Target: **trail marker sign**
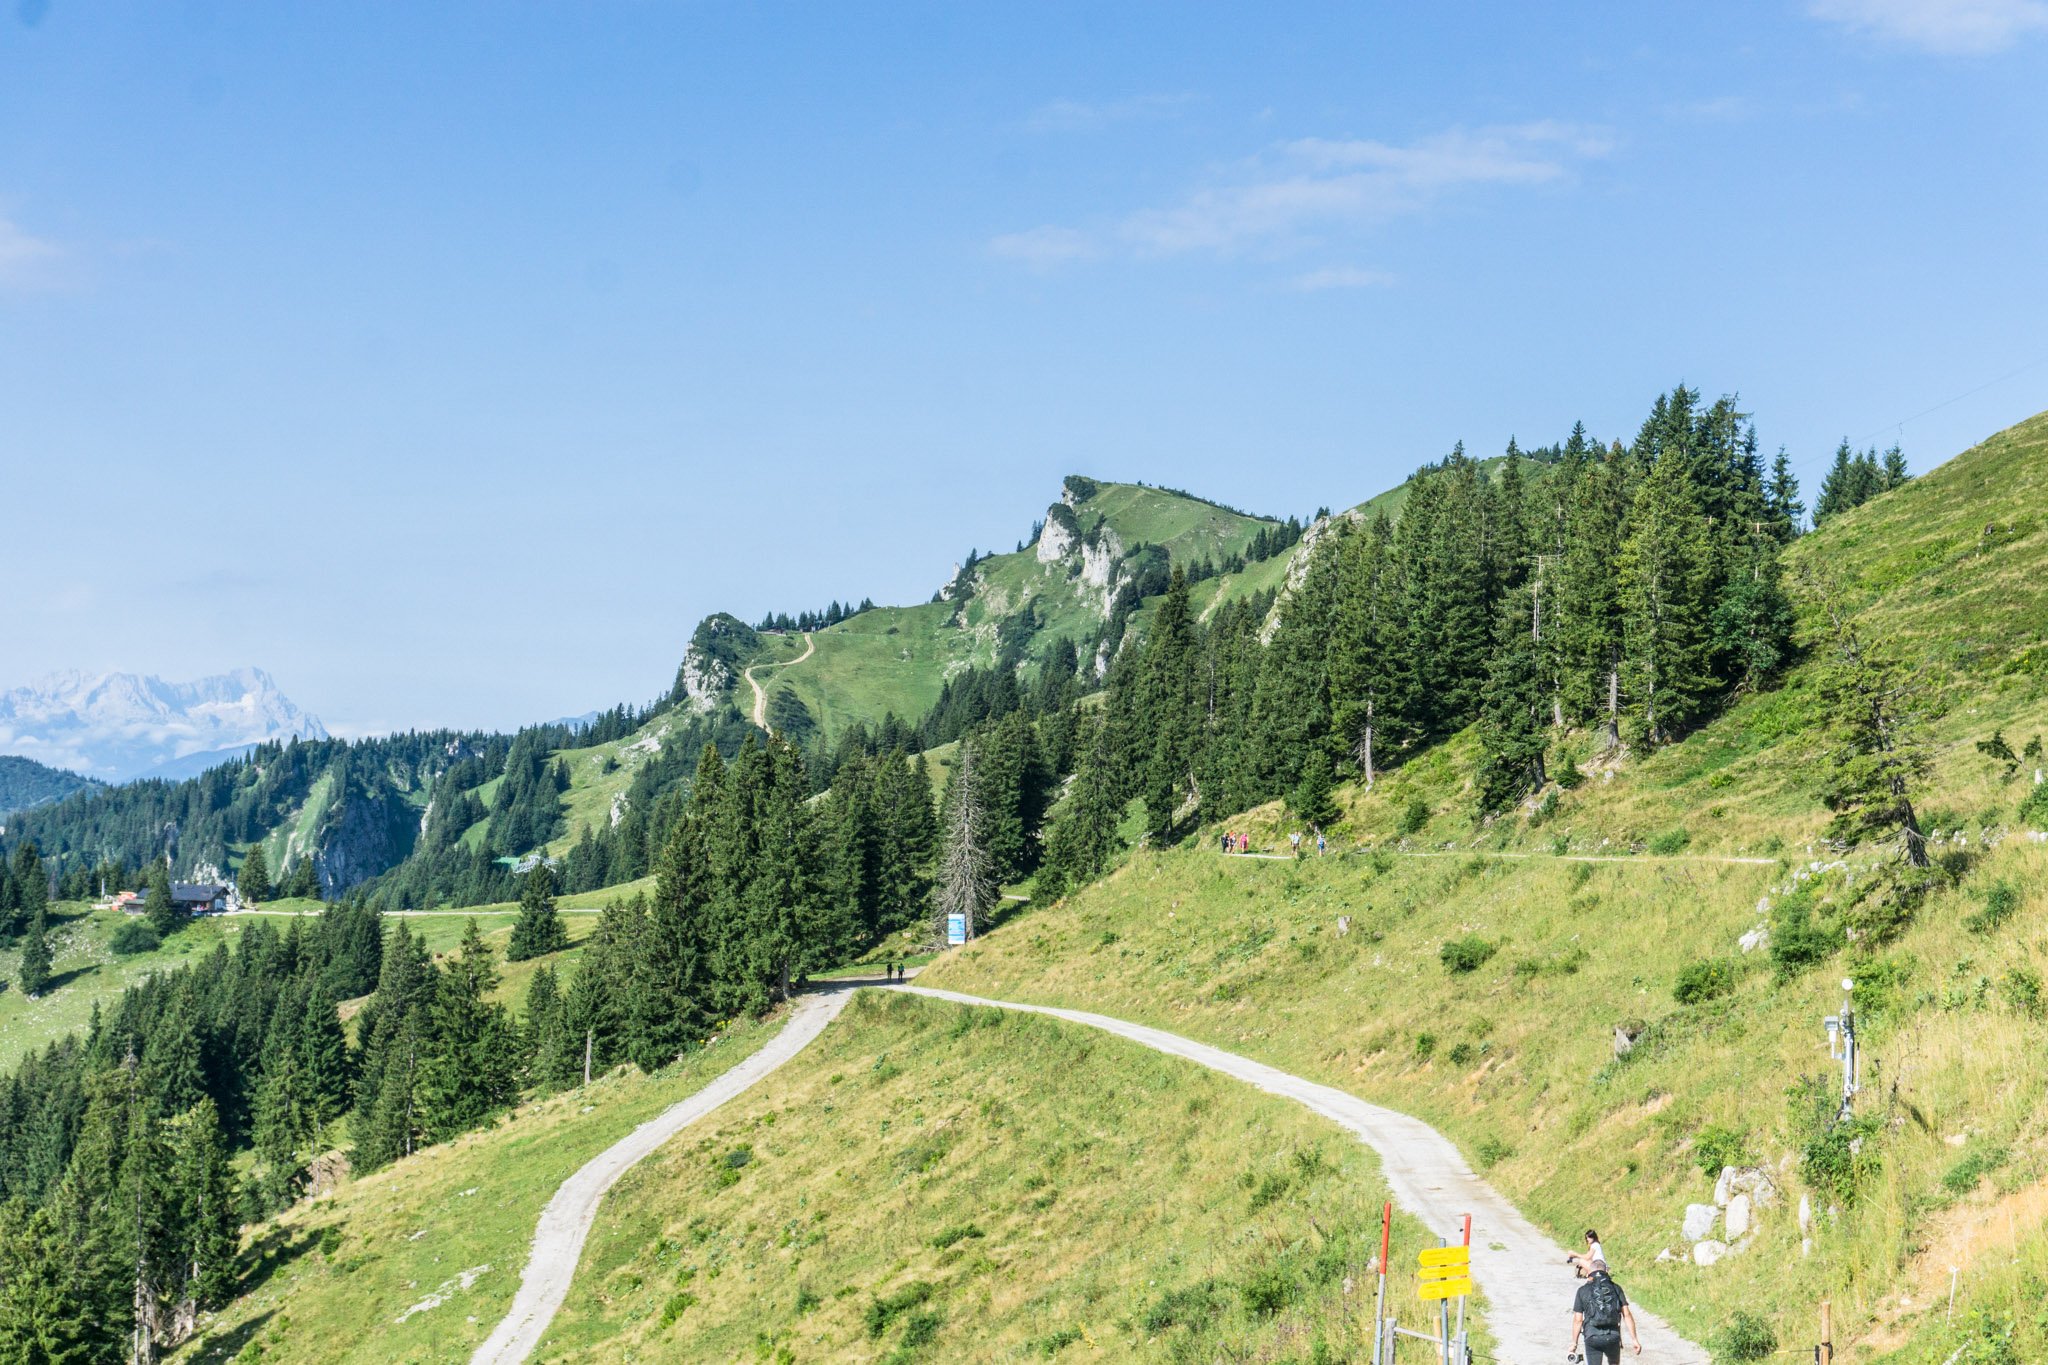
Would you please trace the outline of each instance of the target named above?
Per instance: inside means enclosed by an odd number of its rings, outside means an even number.
[[[1418,1254],[1420,1299],[1428,1301],[1467,1297],[1472,1291],[1469,1263],[1471,1253],[1466,1245],[1422,1249]]]

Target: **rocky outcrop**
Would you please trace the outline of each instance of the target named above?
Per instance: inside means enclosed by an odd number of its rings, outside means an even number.
[[[1081,535],[1078,520],[1068,505],[1064,502],[1049,506],[1035,552],[1036,561],[1042,565],[1064,560],[1079,542]]]
[[[1284,585],[1260,631],[1260,644],[1269,646],[1278,629],[1286,606],[1305,580],[1315,552],[1322,539],[1341,527],[1363,522],[1363,513],[1356,508],[1343,512],[1318,518],[1304,530],[1300,540],[1291,551]]]
[[[684,653],[672,695],[674,703],[697,715],[709,714],[726,701],[739,679],[740,661],[760,648],[760,637],[753,629],[726,613],[708,616],[698,625]]]
[[[1104,593],[1106,614],[1108,597],[1113,596],[1115,571],[1125,548],[1113,528],[1104,526],[1082,541],[1080,578],[1083,583]]]

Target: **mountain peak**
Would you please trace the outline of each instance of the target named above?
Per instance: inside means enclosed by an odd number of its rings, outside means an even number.
[[[29,684],[0,693],[0,750],[109,781],[127,780],[169,767],[188,772],[230,758],[253,744],[277,737],[327,738],[326,726],[287,697],[263,668],[246,666],[186,682],[169,682],[158,676],[121,672],[94,673],[76,669],[57,671]]]

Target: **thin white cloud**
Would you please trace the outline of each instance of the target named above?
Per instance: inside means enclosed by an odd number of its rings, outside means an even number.
[[[1047,269],[1100,255],[1098,244],[1086,234],[1076,229],[1050,225],[1001,235],[990,240],[989,251],[999,257],[1019,262],[1037,269]]]
[[[1317,292],[1391,286],[1395,278],[1387,272],[1351,266],[1341,266],[1321,269],[1297,275],[1288,282],[1288,287],[1299,292]]]
[[[58,270],[64,258],[64,250],[53,242],[33,236],[8,218],[0,217],[0,288],[25,289],[45,287],[55,283]]]
[[[2004,50],[2028,34],[2048,30],[2048,4],[2041,0],[1810,0],[1807,11],[1813,16],[1889,42],[1944,55],[1983,55]]]
[[[1194,101],[1190,94],[1144,94],[1105,101],[1058,99],[1041,106],[1025,118],[1024,126],[1028,131],[1045,133],[1094,131],[1117,123],[1156,120],[1175,117]]]
[[[1469,186],[1532,186],[1563,180],[1579,162],[1608,154],[1613,142],[1598,130],[1549,121],[1509,126],[1448,130],[1402,145],[1367,139],[1305,138],[1279,144],[1260,156],[1235,166],[1171,206],[1138,210],[1098,228],[1046,226],[994,239],[992,251],[1042,268],[1117,252],[1153,257],[1200,253],[1225,256],[1256,250],[1277,251],[1426,210],[1446,194]]]

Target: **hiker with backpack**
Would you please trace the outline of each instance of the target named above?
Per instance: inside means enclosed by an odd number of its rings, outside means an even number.
[[[1630,1304],[1620,1286],[1611,1279],[1604,1259],[1595,1259],[1591,1262],[1589,1278],[1578,1290],[1574,1301],[1571,1344],[1567,1353],[1575,1354],[1583,1335],[1586,1365],[1619,1365],[1622,1347],[1622,1325],[1626,1324],[1635,1355],[1643,1353],[1640,1337]]]

